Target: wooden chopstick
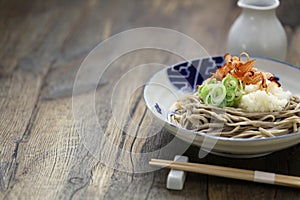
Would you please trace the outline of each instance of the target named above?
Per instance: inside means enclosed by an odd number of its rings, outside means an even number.
[[[166,160],[156,159],[152,159],[149,163],[151,165],[173,169],[204,174],[222,177],[237,179],[257,182],[284,186],[300,188],[300,177],[291,176],[272,173],[267,172],[247,170],[227,167],[217,166],[204,164],[192,163],[178,162]]]

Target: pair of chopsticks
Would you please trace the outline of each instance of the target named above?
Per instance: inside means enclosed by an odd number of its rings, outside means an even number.
[[[222,177],[251,181],[270,184],[292,187],[300,188],[300,177],[291,176],[272,173],[267,172],[247,170],[227,167],[218,166],[203,164],[184,162],[178,162],[166,160],[156,159],[152,159],[149,163],[151,165],[160,167],[173,169],[204,174]]]

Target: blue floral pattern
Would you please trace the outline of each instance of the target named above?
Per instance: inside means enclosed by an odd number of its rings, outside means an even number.
[[[170,81],[176,88],[180,90],[189,92],[197,90],[196,89],[196,85],[200,85],[204,80],[208,78],[215,72],[217,68],[221,67],[224,63],[224,60],[222,56],[214,56],[216,57],[211,57],[199,59],[194,60],[177,64],[167,69],[167,74]]]

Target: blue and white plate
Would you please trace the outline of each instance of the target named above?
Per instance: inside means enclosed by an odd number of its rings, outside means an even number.
[[[194,145],[201,147],[201,149],[215,154],[234,157],[252,157],[264,155],[276,151],[287,148],[300,143],[300,132],[271,138],[253,139],[235,139],[216,136],[210,136],[203,133],[196,133],[173,125],[168,122],[167,117],[171,105],[178,99],[189,93],[196,92],[196,85],[200,84],[214,73],[218,67],[222,66],[224,62],[223,56],[214,56],[212,57],[201,58],[177,64],[163,69],[156,73],[148,82],[144,89],[144,98],[147,106],[158,120],[163,123],[166,129],[181,139]],[[284,90],[288,90],[295,95],[300,96],[300,89],[299,85],[300,73],[300,68],[284,62],[267,58],[256,57],[255,67],[260,70],[273,73],[278,78]]]

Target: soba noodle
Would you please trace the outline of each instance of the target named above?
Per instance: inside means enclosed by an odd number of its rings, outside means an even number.
[[[275,112],[251,112],[238,108],[230,107],[222,108],[203,104],[196,93],[187,96],[175,102],[175,103],[168,116],[168,120],[175,125],[195,132],[199,132],[211,135],[232,138],[260,138],[273,137],[300,131],[300,100],[297,96],[292,96],[289,101],[284,110]]]

